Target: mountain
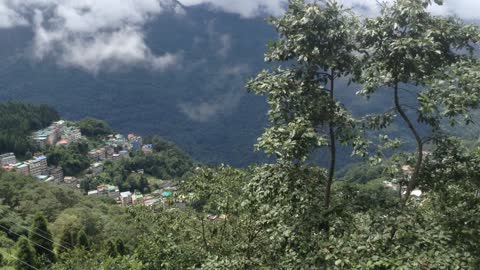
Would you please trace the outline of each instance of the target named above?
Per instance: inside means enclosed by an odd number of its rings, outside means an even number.
[[[261,19],[244,19],[237,15],[210,10],[204,6],[186,8],[186,16],[162,15],[147,24],[145,34],[147,44],[155,54],[167,51],[181,51],[183,59],[182,67],[158,73],[142,67],[133,67],[126,70],[93,74],[79,69],[60,65],[51,57],[39,61],[30,57],[34,33],[29,28],[21,27],[0,30],[0,101],[15,100],[51,104],[66,118],[76,120],[88,116],[104,119],[121,132],[137,132],[143,135],[159,134],[177,143],[196,158],[205,162],[225,162],[241,166],[259,159],[259,155],[252,152],[253,146],[265,123],[265,104],[263,98],[248,94],[244,87],[247,78],[252,76],[261,69],[265,44],[274,37],[274,31]]]
[[[76,120],[89,116],[105,120],[116,130],[123,133],[134,132],[144,135],[160,135],[176,143],[194,158],[207,164],[224,162],[237,166],[245,166],[265,159],[264,155],[253,152],[253,146],[267,124],[265,99],[248,93],[245,88],[246,81],[266,66],[263,61],[267,42],[276,38],[273,28],[266,23],[264,18],[245,18],[201,5],[183,8],[183,16],[171,13],[156,17],[144,26],[145,43],[154,55],[161,55],[167,52],[176,52],[183,58],[179,66],[158,72],[147,67],[135,66],[120,69],[89,72],[78,67],[66,66],[51,55],[39,60],[33,57],[34,29],[27,27],[0,29],[0,102],[15,100],[52,105],[64,118]],[[369,101],[355,97],[356,87],[346,91],[339,91],[340,98],[358,115],[389,109],[391,91],[386,91]],[[393,129],[398,134],[406,131]]]

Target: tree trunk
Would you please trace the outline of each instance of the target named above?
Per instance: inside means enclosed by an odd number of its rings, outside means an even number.
[[[403,204],[406,204],[410,196],[412,191],[414,190],[417,185],[420,172],[423,162],[423,142],[417,130],[401,106],[399,99],[398,88],[398,82],[395,82],[394,89],[394,95],[395,105],[396,109],[406,123],[411,132],[414,136],[416,141],[417,147],[417,158],[413,174],[407,184],[406,194],[403,198]]]
[[[329,138],[330,160],[330,167],[328,173],[326,186],[325,191],[325,200],[324,205],[327,210],[330,206],[331,202],[331,189],[335,173],[336,163],[336,142],[334,126],[334,122],[332,119],[329,123]],[[335,101],[334,94],[334,69],[331,69],[330,80],[330,100],[333,105]]]

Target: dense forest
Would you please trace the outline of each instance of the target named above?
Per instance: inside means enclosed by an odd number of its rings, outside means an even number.
[[[110,205],[108,201],[85,200],[75,191],[49,186],[26,177],[4,172],[0,174],[2,240],[0,265],[17,269],[281,269],[369,269],[373,270],[402,269],[480,269],[480,147],[474,142],[465,140],[452,130],[469,127],[475,122],[476,110],[480,105],[480,62],[475,51],[480,40],[480,28],[456,18],[432,15],[429,11],[432,5],[442,4],[440,0],[397,0],[383,8],[377,17],[361,18],[335,1],[317,2],[290,0],[288,12],[269,21],[278,33],[278,39],[270,43],[265,59],[271,66],[247,82],[251,92],[266,98],[270,123],[258,140],[257,149],[272,157],[272,162],[239,169],[227,165],[203,166],[177,171],[177,167],[191,168],[195,163],[179,160],[185,155],[174,147],[163,155],[178,154],[170,163],[156,157],[153,163],[133,154],[131,163],[119,163],[111,170],[112,174],[134,168],[142,168],[155,173],[156,164],[169,164],[171,170],[162,170],[181,184],[178,197],[187,202],[186,207],[131,207],[126,210]],[[391,99],[382,112],[363,115],[353,114],[349,106],[338,99],[338,82],[350,79],[362,86],[356,98],[363,99],[380,94]],[[341,171],[338,165],[339,149],[352,151],[351,166]],[[411,137],[408,141],[384,134],[393,124]],[[149,138],[158,152],[170,145],[158,138]],[[143,184],[141,179],[126,180],[125,188]],[[327,158],[325,162],[316,162],[319,153]],[[413,151],[405,151],[404,144],[411,144]]]
[[[20,157],[24,157],[27,152],[33,153],[36,149],[36,146],[30,138],[33,131],[39,130],[48,126],[54,121],[59,120],[59,114],[52,108],[46,105],[36,105],[13,102],[6,103],[0,103],[0,153],[9,152],[13,152]]]

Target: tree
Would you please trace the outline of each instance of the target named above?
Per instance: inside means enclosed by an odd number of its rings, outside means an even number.
[[[13,152],[19,157],[29,158],[27,154],[37,149],[37,147],[30,137],[32,132],[46,127],[54,121],[59,120],[59,114],[52,108],[45,105],[37,105],[14,102],[0,103],[0,131],[0,153]]]
[[[96,137],[105,136],[113,133],[113,131],[111,127],[104,121],[92,118],[86,118],[81,120],[78,124],[79,127],[83,135],[94,138]]]
[[[67,252],[72,249],[75,245],[76,241],[75,243],[74,234],[69,230],[64,230],[60,238],[59,246],[58,250],[60,254],[61,253]]]
[[[335,83],[352,72],[356,62],[355,51],[355,31],[357,23],[354,16],[335,1],[308,4],[301,0],[291,0],[288,11],[280,18],[270,19],[280,36],[280,40],[271,44],[266,57],[266,61],[279,61],[293,64],[287,69],[277,69],[272,72],[264,71],[249,83],[248,87],[259,94],[266,94],[270,105],[269,117],[272,125],[259,140],[258,146],[266,150],[270,154],[275,153],[280,159],[305,160],[313,150],[319,146],[327,145],[329,150],[329,163],[325,188],[324,207],[328,209],[331,204],[331,191],[336,169],[337,151],[337,141],[353,144],[356,137],[354,130],[356,122],[344,106],[336,100]],[[295,151],[290,155],[283,151]]]
[[[404,197],[404,203],[408,200],[412,191],[417,187],[424,162],[424,147],[427,142],[437,143],[444,135],[441,129],[442,118],[450,118],[453,125],[457,116],[465,116],[466,123],[470,123],[469,109],[478,107],[480,95],[478,90],[480,79],[480,65],[473,53],[474,45],[478,42],[479,34],[476,26],[466,25],[457,18],[447,18],[432,15],[427,9],[432,5],[431,0],[397,0],[390,6],[384,6],[380,17],[366,19],[364,26],[358,37],[363,56],[359,80],[364,85],[361,94],[368,96],[382,89],[393,89],[394,110],[398,113],[416,142],[416,154],[413,173],[406,186],[406,193]],[[406,111],[413,106],[404,104],[405,96],[412,91],[416,93],[418,105],[413,107],[413,111]],[[423,125],[430,127],[430,136],[424,136]],[[413,120],[413,114],[417,114],[417,121]]]
[[[108,240],[106,244],[106,254],[111,257],[114,258],[118,256],[119,254],[116,247],[115,243],[111,240]]]
[[[37,266],[35,252],[32,247],[28,239],[24,237],[21,237],[17,244],[17,252],[16,257],[18,258],[15,263],[15,269],[20,270],[31,270],[36,268]]]
[[[117,239],[115,243],[116,249],[119,255],[122,256],[127,255],[127,250],[124,243],[122,239]]]
[[[77,246],[86,250],[88,250],[90,247],[90,242],[84,230],[80,230],[77,235]]]
[[[29,239],[34,245],[33,247],[38,258],[43,265],[48,265],[54,263],[56,259],[56,256],[53,250],[54,248],[53,240],[51,232],[48,228],[47,221],[42,213],[37,213],[34,218],[29,237]]]

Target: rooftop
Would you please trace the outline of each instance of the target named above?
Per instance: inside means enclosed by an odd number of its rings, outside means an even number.
[[[125,191],[127,192],[121,192],[120,195],[122,198],[128,197],[132,195],[133,194],[129,191]]]

